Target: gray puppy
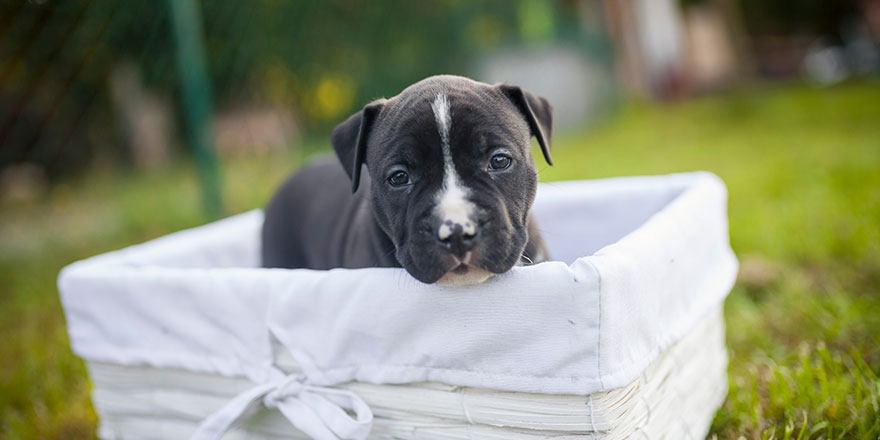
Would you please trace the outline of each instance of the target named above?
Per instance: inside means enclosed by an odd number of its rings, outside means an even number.
[[[489,85],[458,76],[433,76],[412,85],[393,98],[374,101],[336,127],[330,137],[341,165],[325,161],[310,164],[285,181],[268,207],[262,234],[262,255],[264,267],[327,269],[333,268],[402,267],[423,283],[476,284],[519,263],[541,262],[548,256],[530,212],[537,186],[537,171],[530,152],[530,137],[535,136],[548,163],[553,164],[549,153],[553,111],[548,101],[510,85]]]

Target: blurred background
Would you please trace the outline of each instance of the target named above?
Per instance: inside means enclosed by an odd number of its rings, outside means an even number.
[[[729,185],[731,238],[743,267],[726,309],[731,360],[729,397],[712,426],[717,438],[880,438],[880,26],[880,0],[614,0],[396,1],[0,0],[0,439],[94,438],[96,425],[84,365],[70,351],[54,281],[60,268],[73,261],[263,205],[283,178],[314,155],[330,151],[328,131],[374,98],[394,95],[413,82],[438,73],[460,74],[491,83],[508,81],[549,99],[555,107],[554,168],[539,166],[541,181],[708,170],[720,175]]]

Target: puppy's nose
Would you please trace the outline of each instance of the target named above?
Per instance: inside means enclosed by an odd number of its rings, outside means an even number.
[[[473,247],[478,231],[474,222],[468,220],[461,223],[447,219],[440,224],[437,234],[438,239],[442,245],[457,255],[461,256]]]

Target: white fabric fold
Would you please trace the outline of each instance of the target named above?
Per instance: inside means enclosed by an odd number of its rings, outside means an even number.
[[[363,440],[367,438],[372,425],[373,413],[364,401],[352,391],[305,384],[305,376],[298,374],[284,376],[278,373],[272,382],[258,385],[241,393],[204,420],[192,436],[190,440],[220,440],[224,435],[246,420],[261,408],[278,409],[293,426],[315,440]]]
[[[477,286],[455,287],[421,284],[400,268],[337,269],[326,271],[257,268],[262,212],[253,212],[76,263],[65,268],[58,280],[73,351],[88,361],[166,368],[244,378],[261,385],[236,401],[240,412],[283,401],[293,420],[311,411],[331,421],[341,413],[323,404],[355,401],[322,389],[300,390],[295,398],[277,399],[280,376],[273,373],[276,358],[270,343],[273,337],[294,357],[310,386],[331,387],[346,383],[397,384],[431,381],[457,386],[546,394],[587,395],[632,384],[663,351],[682,338],[711,310],[719,306],[735,281],[737,265],[727,234],[726,191],[720,179],[706,172],[674,175],[541,184],[533,210],[554,261],[514,269]],[[337,437],[357,433],[329,430]]]
[[[436,383],[418,383],[403,385],[375,385],[356,382],[340,385],[361,397],[371,408],[375,417],[368,439],[381,440],[408,439],[456,440],[489,439],[497,440],[586,439],[620,440],[647,433],[650,438],[704,438],[714,413],[726,392],[726,352],[721,308],[716,308],[684,338],[662,353],[636,381],[621,389],[585,396],[517,393],[453,386]],[[100,439],[152,440],[189,438],[203,420],[238,394],[257,385],[248,380],[180,370],[124,366],[99,362],[87,362],[94,389],[93,400],[101,422]],[[231,440],[307,440],[306,434],[294,429],[280,411],[264,411],[225,437]],[[277,360],[279,369],[293,373],[301,371],[291,358]]]

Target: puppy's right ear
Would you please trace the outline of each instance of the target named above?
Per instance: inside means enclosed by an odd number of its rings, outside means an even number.
[[[354,114],[335,128],[331,135],[331,142],[342,165],[352,181],[352,192],[356,191],[359,185],[361,167],[365,162],[367,141],[370,133],[379,114],[386,101],[385,99],[379,99],[367,105],[360,111]]]

